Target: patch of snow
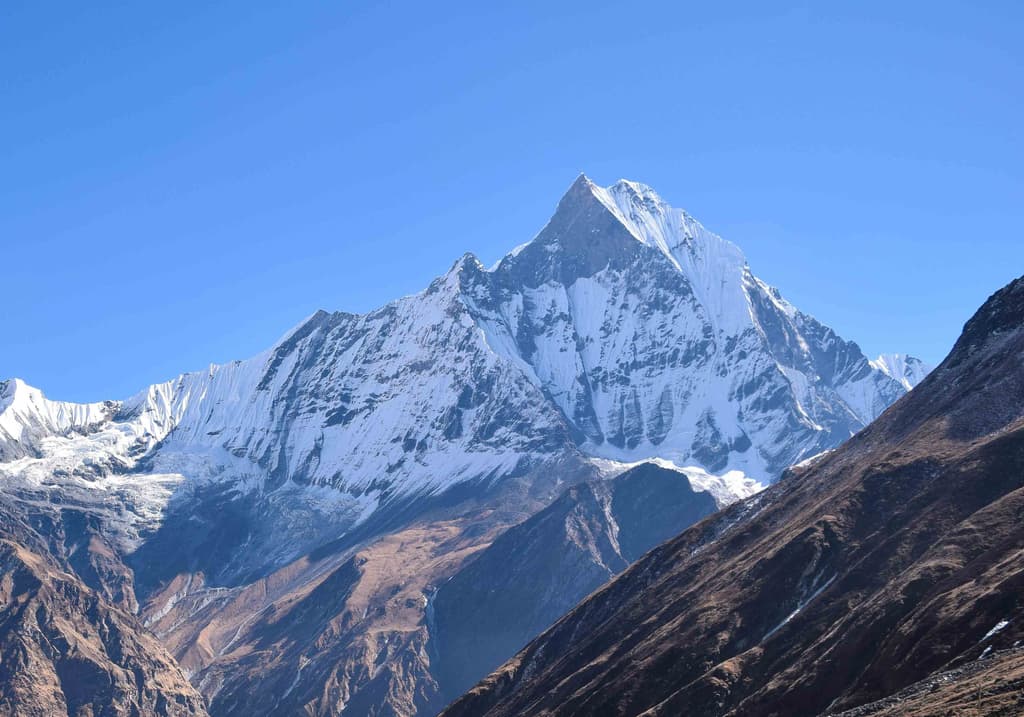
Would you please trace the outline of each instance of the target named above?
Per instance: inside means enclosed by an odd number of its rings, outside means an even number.
[[[823,459],[830,454],[834,452],[835,449],[827,449],[800,461],[791,467],[797,469],[809,467]]]
[[[981,641],[983,642],[996,634],[1002,630],[1010,624],[1008,620],[1003,619],[996,623],[984,636]]]
[[[764,484],[751,478],[738,471],[729,471],[721,475],[714,475],[696,466],[680,466],[669,460],[658,458],[653,458],[629,463],[600,458],[591,458],[591,462],[604,478],[613,478],[629,470],[645,463],[650,463],[679,473],[687,479],[694,491],[709,493],[715,500],[719,508],[754,495],[765,488]]]
[[[833,576],[809,595],[806,599],[802,600],[792,612],[777,625],[767,632],[761,641],[766,640],[791,621],[809,604],[819,596],[834,580],[836,576]]]

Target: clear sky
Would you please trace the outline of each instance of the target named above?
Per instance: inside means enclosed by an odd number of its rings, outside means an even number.
[[[698,3],[423,3],[313,2],[13,2],[0,5],[0,298],[3,320],[0,376],[20,376],[57,399],[123,398],[153,381],[259,352],[316,308],[363,311],[422,288],[467,250],[489,263],[536,233],[579,171],[606,185],[621,177],[643,181],[745,250],[754,272],[870,354],[902,350],[938,362],[981,300],[1024,270],[1024,5],[1018,2]]]

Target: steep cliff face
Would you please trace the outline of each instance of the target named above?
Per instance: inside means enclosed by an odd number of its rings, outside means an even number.
[[[48,547],[92,590],[130,611],[137,608],[222,714],[287,713],[288,708],[329,715],[376,694],[396,713],[408,714],[436,701],[426,606],[429,593],[463,563],[440,560],[439,525],[450,525],[466,558],[577,483],[595,478],[599,466],[661,459],[737,498],[749,479],[770,483],[789,464],[839,444],[906,391],[914,375],[869,362],[856,346],[797,309],[752,274],[738,248],[709,232],[686,213],[668,206],[648,187],[624,181],[605,189],[580,176],[537,237],[487,270],[469,254],[423,291],[363,315],[317,312],[259,356],[180,376],[124,400],[79,405],[53,401],[16,379],[0,384],[0,493],[7,506],[48,529]],[[266,643],[273,625],[330,574],[409,530],[419,558],[402,566],[403,583],[380,582],[358,568],[353,579],[383,611],[380,621],[347,618],[347,602],[332,612],[303,611],[312,643]],[[263,696],[254,676],[265,672],[292,689],[279,705]],[[385,594],[393,589],[410,603],[399,605]]]
[[[983,678],[1020,681],[1019,644],[1024,626],[1024,418],[1024,277],[996,293],[967,324],[951,354],[920,385],[842,447],[799,468],[767,490],[704,521],[656,549],[580,605],[445,711],[444,715],[572,715],[607,714],[692,715],[934,713],[940,697],[921,695],[921,684],[955,704],[966,703],[963,691]],[[1014,690],[998,688],[985,695],[985,705],[1014,711]],[[975,664],[991,655],[997,662]]]
[[[929,367],[920,360],[912,356],[896,353],[889,353],[881,355],[870,362],[873,367],[888,375],[910,390],[924,379],[930,371]]]

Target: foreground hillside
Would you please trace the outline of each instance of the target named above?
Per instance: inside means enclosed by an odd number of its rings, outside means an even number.
[[[1020,660],[1015,648],[1024,636],[1024,323],[1024,277],[993,295],[968,323],[950,355],[924,382],[841,448],[788,475],[770,490],[705,520],[655,550],[579,606],[445,711],[446,717],[521,715],[809,715],[854,710],[851,714],[947,714],[947,705],[964,704],[984,683],[988,708],[976,714],[1020,714],[1020,692],[1006,686],[1020,683]]]

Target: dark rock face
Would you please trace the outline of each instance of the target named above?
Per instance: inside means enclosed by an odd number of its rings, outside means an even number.
[[[225,575],[234,576],[252,562],[243,556],[244,547],[268,525],[272,526],[279,521],[279,516],[267,516],[265,521],[254,520],[265,508],[265,502],[255,496],[238,494],[230,486],[214,485],[195,492],[188,504],[175,506],[168,510],[160,527],[135,551],[126,557],[126,562],[132,567],[135,577],[135,589],[143,600],[155,590],[183,574],[204,574],[212,584],[221,584]]]
[[[130,717],[207,715],[204,700],[188,682],[164,647],[129,614],[92,590],[52,558],[44,541],[27,525],[0,508],[0,656],[0,715],[49,717],[53,715]]]
[[[627,567],[648,550],[716,510],[716,503],[709,494],[694,492],[684,474],[646,463],[610,480],[584,483],[568,490],[550,506],[504,533],[472,562],[439,587],[433,598],[432,650],[439,660],[435,668],[444,696],[455,697],[500,664],[578,602]]]
[[[636,240],[623,223],[595,198],[592,183],[582,175],[574,183],[559,203],[552,218],[529,246],[498,268],[500,282],[513,289],[536,288],[550,282],[566,286],[572,285],[577,279],[590,277],[603,270],[624,271],[635,263],[649,250]]]
[[[443,713],[450,717],[474,715],[811,715],[851,710],[850,714],[946,714],[941,705],[969,704],[958,690],[980,685],[975,675],[1020,683],[1020,659],[1012,648],[1024,638],[1024,351],[1024,277],[995,294],[969,322],[949,357],[924,382],[841,448],[803,468],[796,469],[767,491],[709,518],[656,549],[581,604]],[[983,702],[1000,714],[1014,714],[1019,701],[1012,690],[992,689]],[[938,696],[928,697],[912,687],[931,681]],[[934,676],[952,668],[949,685]],[[991,654],[993,662],[973,662]]]

